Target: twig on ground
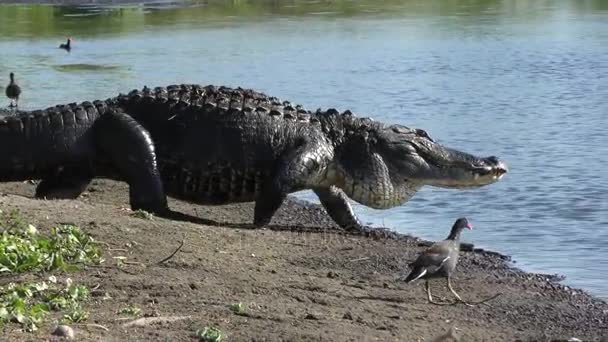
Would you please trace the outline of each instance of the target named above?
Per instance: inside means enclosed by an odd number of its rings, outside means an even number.
[[[127,253],[128,251],[127,249],[119,248],[109,248],[108,251],[118,251]]]
[[[169,260],[179,251],[180,251],[184,244],[184,240],[183,238],[180,244],[174,252],[172,253],[167,257],[158,262],[157,263],[157,264],[161,264],[168,261]]]
[[[124,261],[121,263],[129,265],[138,265],[146,267],[144,266],[147,266],[143,263],[134,261]]]
[[[77,326],[94,327],[102,329],[106,331],[110,331],[109,330],[108,328],[104,326],[99,324],[89,323],[77,323],[79,324],[74,324],[72,325]]]
[[[354,262],[365,261],[371,258],[367,257],[361,257],[363,258],[358,258],[349,260],[349,262]]]
[[[432,301],[429,303],[436,305],[452,305],[463,304],[467,306],[475,306],[481,304],[483,304],[490,305],[485,303],[496,298],[503,294],[502,293],[498,293],[494,295],[488,298],[476,302],[472,302],[461,300],[457,300],[453,302],[444,302],[446,303]]]
[[[192,317],[190,316],[170,316],[166,317],[146,317],[137,319],[123,324],[123,327],[138,326],[144,326],[155,323],[160,322],[172,322],[180,320],[189,319]]]

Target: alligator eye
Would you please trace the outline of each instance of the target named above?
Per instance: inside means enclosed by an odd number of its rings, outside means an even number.
[[[428,134],[425,130],[421,129],[416,129],[416,133],[421,137],[425,138],[431,141],[431,142],[435,142],[434,141]]]
[[[394,124],[396,125],[391,125],[390,129],[391,128],[393,132],[403,134],[411,133],[411,130],[407,127],[402,125]]]

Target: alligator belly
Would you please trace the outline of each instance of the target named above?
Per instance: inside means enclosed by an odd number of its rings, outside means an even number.
[[[218,205],[231,203],[255,201],[257,193],[259,192],[262,181],[263,173],[252,170],[243,170],[226,167],[215,166],[202,169],[196,169],[164,164],[160,168],[161,175],[165,191],[168,196],[194,203],[208,205]]]

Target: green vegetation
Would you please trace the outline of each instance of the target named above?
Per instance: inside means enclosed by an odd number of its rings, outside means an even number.
[[[223,337],[223,335],[222,331],[216,328],[212,327],[203,327],[205,328],[196,330],[195,335],[201,342],[218,342],[222,341]]]
[[[5,39],[19,39],[23,37],[35,37],[39,39],[53,39],[57,45],[63,41],[66,32],[74,32],[74,27],[78,28],[74,44],[78,46],[80,39],[110,35],[115,36],[152,29],[163,30],[178,23],[187,23],[193,27],[224,27],[227,21],[234,20],[236,26],[246,21],[263,21],[287,17],[311,17],[333,19],[337,17],[382,16],[397,17],[410,16],[459,16],[472,19],[481,18],[487,19],[517,16],[544,19],[547,13],[545,4],[531,1],[514,6],[506,6],[500,0],[478,0],[462,2],[456,1],[394,0],[378,1],[374,0],[298,1],[287,0],[257,1],[193,0],[186,6],[168,6],[163,10],[148,10],[143,6],[124,5],[120,6],[88,6],[0,5],[0,31]],[[589,1],[556,2],[556,8],[569,12],[593,13],[606,10],[606,0],[591,0]],[[497,13],[493,16],[488,13],[488,9],[496,8]]]
[[[0,273],[19,273],[31,271],[73,270],[78,269],[77,264],[97,264],[103,261],[98,248],[91,237],[81,231],[78,227],[70,225],[63,225],[52,228],[48,236],[42,236],[34,226],[23,221],[16,211],[6,212],[0,211],[0,225],[2,232],[0,239]]]
[[[150,220],[153,218],[153,214],[141,209],[139,209],[130,213],[130,216],[143,219]]]
[[[237,303],[236,303],[229,305],[229,309],[233,312],[238,315],[244,316],[248,315],[247,312],[247,306],[241,302]]]
[[[82,285],[73,284],[70,278],[67,278],[64,286],[60,285],[54,276],[50,276],[48,281],[21,284],[9,283],[8,285],[0,287],[0,324],[11,322],[19,323],[27,331],[33,331],[37,330],[38,326],[51,311],[61,311],[66,312],[62,318],[68,322],[81,322],[87,319],[88,313],[82,309],[81,303],[88,299],[89,293],[88,289]]]
[[[62,225],[52,228],[47,235],[40,234],[35,226],[25,223],[16,211],[0,212],[0,274],[14,274],[40,271],[44,272],[74,270],[78,269],[77,265],[96,264],[103,262],[100,252],[92,238],[73,225]],[[73,284],[71,279],[67,278],[64,285],[58,283],[56,276],[52,275],[45,281],[39,282],[11,283],[0,287],[0,324],[11,322],[19,323],[27,331],[35,331],[44,318],[51,312],[64,312],[63,320],[67,322],[82,322],[88,318],[88,313],[82,309],[81,304],[89,298],[89,289],[82,285]]]
[[[141,313],[141,309],[137,307],[133,306],[129,306],[127,307],[122,309],[117,313],[122,314],[124,314],[133,316],[137,316]]]

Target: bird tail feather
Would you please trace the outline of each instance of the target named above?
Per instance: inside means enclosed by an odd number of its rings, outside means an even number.
[[[424,268],[418,268],[413,270],[412,271],[407,277],[406,276],[405,282],[408,283],[412,282],[424,276],[427,272],[428,271]]]

